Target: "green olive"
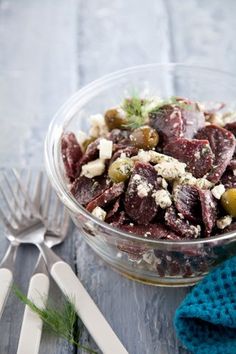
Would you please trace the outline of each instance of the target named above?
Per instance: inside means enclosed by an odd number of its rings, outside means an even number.
[[[236,188],[230,188],[225,191],[221,198],[221,203],[226,212],[232,216],[232,217],[236,217]]]
[[[124,129],[124,125],[127,124],[127,119],[126,121],[125,115],[123,111],[119,109],[113,108],[114,109],[110,109],[105,112],[105,121],[109,131],[119,128],[120,129]]]
[[[149,126],[142,126],[142,127],[135,129],[130,136],[130,139],[133,145],[141,149],[148,150],[154,148],[155,148],[159,141],[159,136],[156,130],[152,128]]]
[[[87,148],[89,144],[90,144],[97,139],[94,137],[88,137],[87,140],[86,138],[82,144],[83,149],[85,152]]]
[[[113,182],[118,183],[127,180],[131,174],[134,163],[132,159],[128,158],[117,158],[110,166],[108,171],[108,175]]]

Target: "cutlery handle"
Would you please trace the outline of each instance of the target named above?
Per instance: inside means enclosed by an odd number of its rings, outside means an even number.
[[[65,295],[69,297],[73,301],[78,314],[80,318],[101,350],[103,354],[128,354],[127,350],[124,347],[92,299],[75,274],[69,265],[63,261],[58,261],[53,264],[50,269],[50,272],[52,276]]]
[[[39,351],[42,329],[42,321],[38,315],[30,310],[29,306],[25,306],[25,308],[21,330],[20,335],[18,346],[17,354],[37,354]],[[49,289],[49,278],[46,274],[42,273],[35,273],[30,280],[27,297],[39,307],[44,308],[47,300]]]
[[[5,304],[10,292],[13,281],[13,276],[12,271],[7,268],[0,268],[0,318],[1,318]]]

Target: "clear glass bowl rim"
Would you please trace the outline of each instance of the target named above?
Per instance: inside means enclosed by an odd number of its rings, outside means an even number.
[[[54,116],[49,126],[44,145],[44,155],[46,170],[51,183],[58,194],[61,200],[72,213],[79,213],[100,227],[111,233],[111,237],[117,236],[117,237],[133,241],[137,241],[153,247],[160,245],[196,246],[202,244],[217,243],[217,241],[222,241],[230,239],[236,236],[236,232],[232,231],[227,233],[207,238],[208,239],[203,238],[191,240],[178,240],[174,241],[168,240],[161,240],[147,239],[137,235],[124,232],[96,218],[82,206],[81,206],[71,194],[59,171],[59,166],[53,157],[59,155],[60,140],[63,129],[70,119],[64,119],[75,103],[79,100],[83,101],[84,97],[86,100],[89,93],[110,83],[125,76],[130,73],[140,72],[152,69],[171,69],[178,68],[198,70],[204,72],[223,76],[235,81],[235,87],[236,85],[236,75],[229,72],[212,68],[190,64],[178,63],[170,62],[172,63],[155,63],[133,66],[105,75],[91,82],[80,89],[71,96],[61,107]]]

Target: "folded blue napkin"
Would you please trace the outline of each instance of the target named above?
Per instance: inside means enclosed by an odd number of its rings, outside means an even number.
[[[236,354],[236,256],[223,263],[209,274],[197,285],[193,289],[187,296],[176,311],[174,322],[177,335],[187,349],[196,354]]]

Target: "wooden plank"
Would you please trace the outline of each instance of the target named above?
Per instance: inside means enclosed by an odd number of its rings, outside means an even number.
[[[83,85],[107,73],[130,66],[155,62],[168,62],[170,54],[168,19],[164,0],[147,0],[144,2],[138,2],[134,0],[124,1],[115,0],[111,2],[107,0],[96,1],[88,0],[79,0],[78,23],[79,28],[78,39],[79,69],[79,75],[80,85]]]
[[[43,146],[45,135],[52,117],[61,104],[76,90],[77,84],[76,21],[76,4],[74,0],[62,1],[30,1],[24,0],[19,2],[15,0],[10,1],[2,0],[0,10],[0,109],[2,136],[7,138],[0,141],[0,151],[5,151],[0,156],[0,165],[8,165],[17,164],[22,166],[30,164],[37,166],[43,162]]]
[[[44,137],[53,114],[62,103],[77,88],[76,39],[76,2],[72,0],[50,0],[37,2],[25,0],[20,1],[14,0],[9,1],[3,0],[0,4],[0,117],[1,124],[0,157],[0,166],[40,166],[43,162],[43,147]],[[23,307],[13,295],[8,302],[6,310],[0,322],[0,353],[9,354],[16,353],[23,311]],[[29,247],[22,247],[19,251],[16,264],[15,281],[22,289],[26,291],[29,278],[35,264],[37,253],[36,249]],[[44,335],[39,353],[56,354],[65,354],[73,351],[63,341]],[[73,257],[74,249],[72,237],[68,237],[62,246],[58,248],[58,252],[73,266]],[[0,256],[2,256],[6,248],[7,244],[1,232],[0,247]],[[51,297],[59,299],[59,293],[55,286],[51,286]]]
[[[236,2],[232,0],[228,0],[224,5],[221,0],[211,0],[207,1],[201,0],[190,0],[183,3],[172,0],[166,0],[167,5],[170,18],[170,25],[172,48],[172,60],[179,62],[192,63],[228,71],[235,73],[236,50],[235,47],[235,20],[233,15],[236,10]]]

